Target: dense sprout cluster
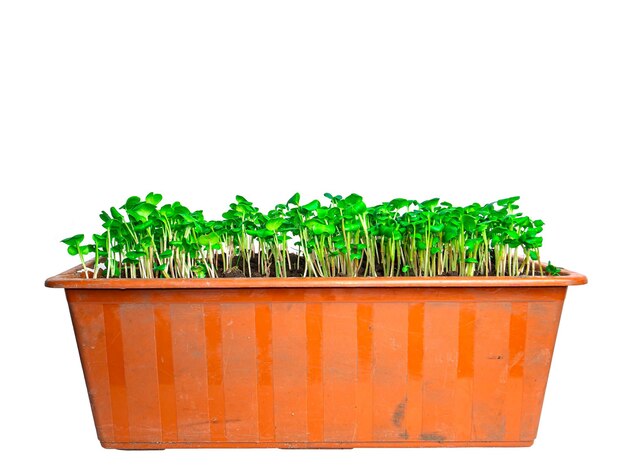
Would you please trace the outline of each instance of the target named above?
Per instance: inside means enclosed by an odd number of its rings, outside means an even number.
[[[485,275],[506,276],[557,274],[558,268],[541,266],[539,253],[543,223],[518,213],[517,196],[484,205],[476,203],[460,208],[437,198],[421,202],[399,198],[369,208],[356,193],[346,197],[326,193],[326,205],[316,200],[301,205],[299,193],[265,214],[242,196],[238,196],[220,220],[205,220],[202,211],[192,211],[178,202],[159,206],[163,197],[150,192],[143,200],[135,196],[129,198],[119,210],[113,207],[100,215],[105,231],[92,237],[94,243],[84,244],[84,234],[64,239],[70,254],[80,256],[86,277],[167,278],[216,278],[236,270],[241,276],[309,276],[313,277]],[[97,258],[96,269],[87,268],[85,256],[91,253]]]

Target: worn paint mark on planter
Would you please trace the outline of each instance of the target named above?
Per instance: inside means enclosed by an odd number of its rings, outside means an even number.
[[[438,442],[446,441],[446,437],[444,435],[436,433],[421,433],[419,439],[425,441],[440,441]]]

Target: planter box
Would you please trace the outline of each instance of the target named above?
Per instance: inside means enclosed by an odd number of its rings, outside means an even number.
[[[130,449],[197,447],[311,447],[530,446],[535,439],[561,312],[567,286],[586,283],[586,277],[566,270],[561,277],[525,278],[419,278],[159,279],[80,279],[76,268],[47,280],[47,287],[65,287],[98,436],[105,448]]]

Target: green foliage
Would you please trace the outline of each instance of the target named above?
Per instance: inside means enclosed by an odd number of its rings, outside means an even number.
[[[239,194],[220,220],[205,220],[202,211],[193,211],[178,202],[159,206],[162,200],[161,194],[150,193],[143,199],[131,195],[119,209],[113,208],[100,214],[105,232],[93,236],[93,244],[84,244],[85,236],[81,234],[62,240],[70,254],[80,256],[86,275],[134,278],[214,278],[236,266],[247,276],[272,276],[283,277],[297,273],[304,276],[439,276],[443,275],[486,276],[558,275],[560,270],[551,264],[542,268],[539,252],[544,221],[531,219],[518,211],[517,196],[482,205],[475,203],[465,207],[458,207],[435,198],[421,202],[401,197],[369,208],[360,195],[352,194],[346,197],[325,193],[326,206],[317,199],[303,204],[298,193],[265,214]],[[101,269],[87,270],[84,257],[92,252]]]

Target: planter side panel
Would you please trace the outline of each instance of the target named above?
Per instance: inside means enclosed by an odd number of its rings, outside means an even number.
[[[106,448],[217,447],[269,447],[456,446],[530,445],[536,434],[566,287],[496,288],[334,288],[150,290],[66,290],[99,439]]]

